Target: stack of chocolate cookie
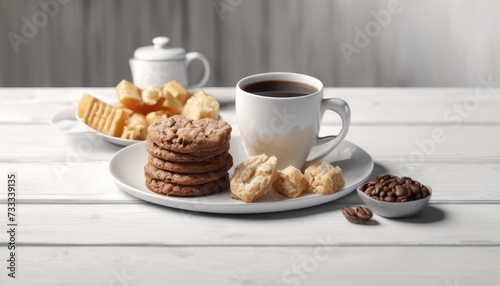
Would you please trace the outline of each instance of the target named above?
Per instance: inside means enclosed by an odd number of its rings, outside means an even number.
[[[232,167],[233,161],[232,156],[228,153],[231,133],[231,126],[227,123],[208,118],[197,120],[191,120],[179,115],[177,115],[155,122],[149,126],[146,147],[150,157],[144,168],[147,187],[154,192],[170,196],[200,196],[213,194],[225,188],[229,183],[228,170]]]

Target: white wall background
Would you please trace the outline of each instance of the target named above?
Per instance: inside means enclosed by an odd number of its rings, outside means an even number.
[[[397,5],[396,0],[267,0],[144,0],[140,1],[126,0],[59,0],[58,12],[44,20],[39,11],[43,11],[39,4],[57,0],[0,0],[0,86],[114,86],[121,78],[131,79],[128,61],[136,47],[150,44],[152,37],[160,35],[170,36],[172,45],[204,53],[212,64],[212,76],[208,85],[232,86],[244,75],[268,71],[292,71],[310,74],[319,78],[328,86],[401,86],[406,87],[475,86],[479,75],[491,75],[500,82],[500,1],[490,0],[400,0],[397,14],[393,13],[389,23],[374,34],[369,43],[352,55],[349,63],[340,47],[342,42],[353,45],[357,27],[364,30],[374,19],[372,12],[389,11],[390,5]],[[24,43],[19,44],[17,54],[9,38],[9,32],[23,37],[23,17],[32,22],[37,14],[43,25]]]

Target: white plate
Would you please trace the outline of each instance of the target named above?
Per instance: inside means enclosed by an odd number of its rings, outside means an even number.
[[[124,191],[140,199],[153,203],[170,207],[194,211],[214,213],[232,213],[236,214],[253,213],[263,213],[284,211],[310,207],[336,200],[350,193],[370,176],[373,168],[373,160],[368,153],[354,144],[344,140],[324,161],[332,162],[342,168],[346,186],[339,191],[331,195],[319,195],[308,193],[302,195],[294,199],[289,199],[273,191],[253,203],[248,204],[241,201],[230,198],[229,190],[205,197],[196,197],[190,198],[165,196],[154,193],[146,187],[143,167],[147,163],[148,157],[144,142],[132,145],[121,150],[112,157],[109,163],[109,171],[115,183]],[[232,135],[230,152],[234,159],[234,166],[248,157],[244,150],[241,137]],[[231,178],[234,167],[229,172]]]
[[[128,146],[140,142],[144,142],[141,140],[137,140],[125,139],[117,137],[110,136],[102,133],[92,128],[84,123],[76,114],[75,109],[66,109],[61,111],[54,114],[51,118],[49,122],[52,126],[67,135],[77,135],[86,134],[90,133],[100,137],[109,142],[121,146]]]

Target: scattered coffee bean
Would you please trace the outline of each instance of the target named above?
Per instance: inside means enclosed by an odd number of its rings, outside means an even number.
[[[355,209],[351,207],[346,207],[342,208],[342,212],[345,218],[350,222],[354,224],[363,224],[365,223],[372,218],[373,214],[368,208],[361,206],[360,206]]]
[[[372,218],[373,214],[370,209],[369,209],[365,207],[360,206],[356,208],[356,216],[357,216],[362,219],[367,221],[368,220]]]
[[[406,202],[414,200],[418,200],[430,196],[430,190],[419,182],[406,176],[400,177],[388,174],[382,174],[361,185],[360,188],[367,196],[377,200],[389,202]]]

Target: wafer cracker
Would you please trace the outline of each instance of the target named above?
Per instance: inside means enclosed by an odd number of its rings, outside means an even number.
[[[84,93],[81,98],[78,105],[77,111],[77,115],[79,118],[83,118],[87,108],[91,102],[92,101],[96,99],[90,95],[86,93]]]

